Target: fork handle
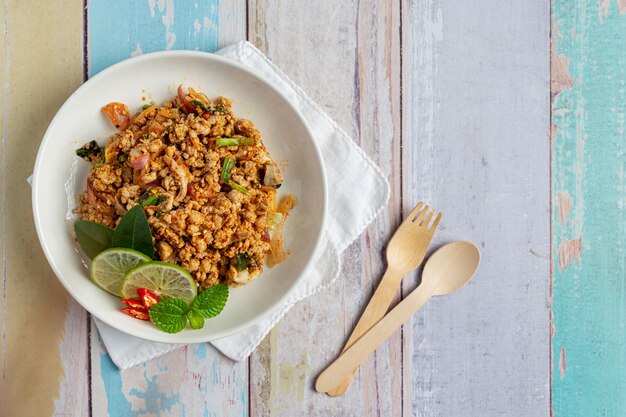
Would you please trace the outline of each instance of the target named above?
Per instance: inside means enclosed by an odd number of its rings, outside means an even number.
[[[430,299],[435,287],[423,284],[419,286],[358,340],[344,353],[324,370],[317,378],[315,387],[318,392],[330,392],[336,389],[336,381],[345,379],[345,375],[349,375],[375,350],[419,309]]]
[[[391,268],[388,268],[382,279],[355,327],[350,337],[343,348],[342,353],[351,347],[356,341],[379,321],[382,319],[388,310],[392,300],[402,279],[403,275],[399,272]],[[355,372],[359,368],[357,366],[332,390],[327,392],[328,395],[334,397],[343,395],[350,385]]]

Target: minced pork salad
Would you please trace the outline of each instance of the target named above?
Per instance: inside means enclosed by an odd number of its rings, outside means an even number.
[[[77,154],[91,163],[86,190],[80,197],[76,213],[84,220],[115,228],[126,213],[136,206],[141,206],[148,220],[154,246],[154,259],[179,266],[189,272],[201,290],[220,284],[231,286],[246,284],[261,273],[266,256],[270,267],[283,260],[287,255],[282,248],[282,227],[289,212],[296,204],[295,198],[289,194],[277,202],[277,190],[283,181],[281,172],[263,144],[261,135],[251,121],[237,118],[232,112],[232,102],[223,96],[211,101],[206,95],[189,88],[186,93],[181,86],[176,97],[162,104],[147,104],[133,117],[125,104],[114,102],[103,107],[103,111],[119,132],[112,135],[102,148],[94,140],[77,150]]]

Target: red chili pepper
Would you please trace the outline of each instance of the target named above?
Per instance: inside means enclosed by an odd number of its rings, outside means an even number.
[[[208,119],[211,117],[211,114],[207,113],[203,113],[202,116],[203,118]]]
[[[142,320],[146,320],[146,321],[150,320],[149,314],[148,311],[142,308],[141,309],[137,308],[122,308],[121,311],[131,317]]]
[[[145,309],[148,309],[155,304],[159,302],[159,298],[153,292],[146,288],[138,288],[137,291],[138,295],[142,302]]]
[[[128,306],[132,308],[145,309],[143,304],[139,301],[134,299],[122,299],[121,302]]]

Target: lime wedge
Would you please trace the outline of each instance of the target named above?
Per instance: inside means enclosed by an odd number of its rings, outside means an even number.
[[[138,288],[146,288],[152,291],[160,297],[181,299],[189,304],[194,300],[197,294],[197,285],[189,273],[183,269],[173,264],[162,262],[152,261],[138,266],[127,273],[122,282],[121,287],[121,293],[123,298],[132,298],[136,297]]]
[[[119,297],[121,296],[120,287],[124,277],[127,272],[141,264],[150,261],[150,258],[142,253],[135,250],[123,248],[113,248],[104,251],[97,255],[92,261],[90,268],[90,276],[93,282],[101,288],[109,293]]]

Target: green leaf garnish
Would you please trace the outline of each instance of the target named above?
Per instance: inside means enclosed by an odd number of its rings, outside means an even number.
[[[144,104],[142,107],[143,110],[145,110],[153,106],[153,104]]]
[[[198,107],[204,112],[210,113],[210,111],[203,103],[198,100],[191,100],[191,103],[197,107]]]
[[[224,307],[228,299],[229,293],[228,286],[224,284],[217,284],[202,291],[194,300],[192,304],[192,309],[196,311],[204,318],[211,318],[220,314]]]
[[[235,257],[234,261],[237,267],[238,271],[242,271],[246,269],[247,269],[251,256],[247,253],[238,253]]]
[[[223,183],[228,183],[230,176],[231,171],[235,164],[235,159],[230,157],[225,157],[227,158],[224,158],[223,166],[221,174],[221,179]]]
[[[204,325],[204,318],[197,310],[191,309],[187,314],[187,318],[189,321],[190,325],[192,329],[201,329]]]
[[[177,333],[181,331],[186,327],[187,321],[187,314],[189,311],[189,307],[185,301],[178,299],[167,299],[154,304],[149,310],[150,321],[158,328],[163,331],[169,333]]]
[[[227,184],[231,187],[239,191],[244,194],[247,194],[247,189],[239,184],[233,181],[228,181]]]
[[[154,253],[154,247],[150,227],[146,216],[141,205],[137,205],[127,212],[121,219],[114,232],[112,240],[112,246],[117,247],[130,248],[141,252],[153,259]]]
[[[214,108],[214,112],[219,112],[225,114],[230,114],[230,113],[225,106],[221,105],[215,105]]]
[[[88,221],[81,220],[74,222],[74,228],[77,239],[82,249],[91,260],[101,252],[111,247],[114,233],[113,229],[100,224]]]
[[[142,207],[151,206],[157,205],[167,200],[167,197],[160,194],[156,194],[149,190],[141,196],[137,201]]]
[[[243,137],[233,137],[229,138],[216,138],[216,145],[220,147],[225,146],[240,146],[251,145],[255,142],[253,138]]]
[[[91,161],[101,156],[103,151],[99,146],[95,140],[92,140],[84,145],[80,148],[76,150],[76,155],[88,161]]]

